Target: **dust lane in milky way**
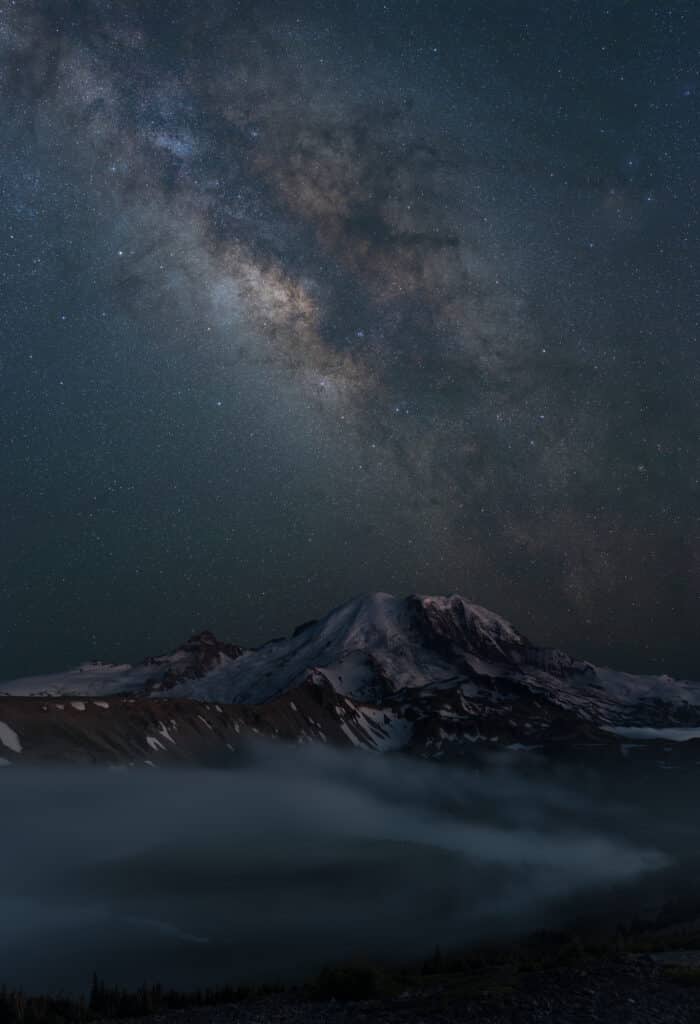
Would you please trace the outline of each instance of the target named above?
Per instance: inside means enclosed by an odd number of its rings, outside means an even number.
[[[122,660],[166,648],[204,624],[244,644],[264,639],[363,590],[460,592],[505,614],[539,640],[630,668],[700,674],[694,639],[699,587],[697,256],[698,70],[693,45],[700,19],[692,4],[516,4],[268,3],[147,4],[0,2],[0,179],[5,215],[0,247],[0,406],[4,524],[1,540],[2,676],[58,667],[91,655]]]

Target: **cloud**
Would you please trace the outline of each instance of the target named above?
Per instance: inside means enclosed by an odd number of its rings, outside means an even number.
[[[134,985],[147,978],[178,986],[305,975],[327,961],[365,953],[381,957],[421,956],[437,943],[459,943],[531,929],[555,920],[561,902],[619,883],[629,883],[665,865],[666,857],[625,834],[626,815],[567,784],[526,777],[496,763],[485,772],[320,749],[264,745],[250,750],[237,770],[226,772],[21,771],[0,792],[0,819],[5,822],[0,892],[5,910],[0,926],[4,982],[37,988],[81,986],[95,968],[110,980]]]

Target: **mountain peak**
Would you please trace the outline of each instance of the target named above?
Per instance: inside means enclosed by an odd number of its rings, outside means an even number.
[[[637,748],[656,758],[654,742],[661,739],[685,743],[700,738],[700,684],[618,673],[576,661],[564,652],[535,646],[503,617],[456,594],[442,595],[410,594],[404,597],[380,592],[358,595],[317,620],[306,621],[291,634],[250,651],[219,641],[211,631],[200,631],[175,650],[132,666],[92,665],[57,675],[2,685],[7,692],[9,724],[19,736],[46,712],[56,716],[56,734],[64,736],[63,722],[85,722],[84,736],[94,724],[98,747],[105,713],[115,711],[115,722],[124,720],[123,750],[135,751],[145,743],[145,757],[201,751],[217,741],[233,751],[240,729],[296,740],[347,743],[373,750],[402,750],[430,758],[471,756],[479,745],[485,749],[566,751],[570,748],[636,757]],[[37,715],[23,697],[69,697],[67,701],[36,703]],[[174,734],[171,715],[180,716],[181,739]],[[150,730],[139,737],[130,733],[132,727]],[[153,733],[153,714],[159,718],[158,735]]]

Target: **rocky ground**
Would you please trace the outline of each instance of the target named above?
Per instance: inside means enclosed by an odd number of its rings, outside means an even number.
[[[473,994],[436,979],[428,987],[379,999],[358,1001],[318,1000],[310,1001],[288,993],[252,998],[233,1005],[172,1011],[148,1018],[133,1019],[129,1024],[148,1021],[154,1024],[349,1024],[356,1021],[371,1024],[563,1024],[700,1024],[700,985],[692,975],[674,974],[674,969],[652,957],[628,955],[604,959],[586,966],[566,967],[530,972],[515,982]],[[672,957],[673,963],[682,963],[682,958]]]

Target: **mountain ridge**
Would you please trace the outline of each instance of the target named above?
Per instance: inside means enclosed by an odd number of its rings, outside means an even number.
[[[0,683],[1,714],[10,715],[13,701],[32,700],[46,717],[65,716],[56,732],[65,733],[66,700],[70,706],[69,719],[109,700],[119,712],[122,733],[142,702],[146,723],[153,713],[159,730],[175,705],[200,757],[202,707],[226,707],[231,726],[219,736],[226,750],[233,746],[234,723],[245,732],[303,742],[333,742],[384,752],[399,751],[436,759],[472,756],[476,750],[546,751],[595,746],[607,753],[613,746],[620,757],[641,756],[636,752],[662,749],[659,740],[700,752],[700,684],[663,676],[637,676],[601,668],[556,649],[537,646],[503,617],[456,594],[444,596],[411,594],[403,598],[380,592],[355,598],[296,628],[289,637],[278,638],[251,650],[220,641],[208,630],[196,634],[169,654],[147,658],[133,667],[86,663],[73,671]],[[135,748],[124,734],[122,747],[134,753],[174,754],[173,746],[146,732]],[[85,740],[90,731],[85,718],[77,731]],[[95,715],[95,725],[104,735],[105,716]],[[22,754],[11,749],[5,760],[16,761]],[[16,709],[26,730],[27,713]]]

